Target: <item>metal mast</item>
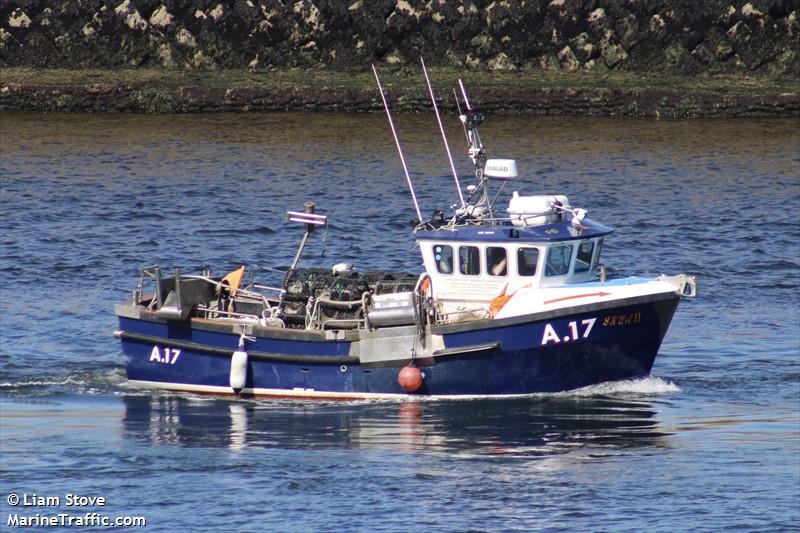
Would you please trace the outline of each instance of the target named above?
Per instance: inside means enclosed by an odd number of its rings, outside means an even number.
[[[488,191],[488,180],[485,176],[484,170],[486,162],[486,156],[483,145],[480,138],[478,127],[484,120],[484,114],[473,110],[471,106],[465,89],[462,81],[460,78],[458,82],[467,112],[459,117],[467,132],[468,148],[468,155],[475,166],[475,171],[479,184],[480,194],[479,199],[475,202],[474,206],[485,206],[488,211],[489,219],[493,219],[491,202]]]

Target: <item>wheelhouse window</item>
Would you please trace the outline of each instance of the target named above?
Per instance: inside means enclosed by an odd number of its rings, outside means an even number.
[[[537,268],[539,253],[538,248],[519,248],[517,251],[517,258],[518,274],[521,276],[535,276]]]
[[[603,243],[603,239],[602,238],[598,240],[597,249],[594,255],[593,263],[592,268],[593,270],[597,268],[602,250]]]
[[[573,249],[572,245],[558,245],[548,249],[545,271],[545,276],[553,276],[564,275],[568,273]]]
[[[472,246],[461,246],[459,249],[459,265],[461,274],[466,275],[480,275],[480,251],[478,247]]]
[[[453,274],[453,250],[451,246],[447,245],[434,245],[433,249],[436,266],[439,273],[444,274]]]
[[[489,275],[496,276],[507,276],[507,258],[506,249],[502,247],[486,247],[486,264]]]
[[[586,241],[579,244],[574,271],[575,273],[588,272],[591,266],[594,247],[594,241]]]

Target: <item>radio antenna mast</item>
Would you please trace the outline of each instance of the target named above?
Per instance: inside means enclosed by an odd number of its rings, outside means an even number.
[[[379,91],[393,136],[395,141],[398,152],[411,194],[419,221],[422,221],[422,217],[411,179],[407,167],[397,133],[395,129],[390,111],[374,64],[371,64],[372,68],[378,87]]]
[[[486,161],[486,155],[480,137],[478,129],[479,125],[484,121],[484,114],[474,110],[470,104],[464,85],[461,79],[457,79],[463,98],[466,109],[466,113],[459,117],[467,131],[468,149],[468,154],[470,158],[475,166],[475,173],[478,180],[481,193],[481,197],[476,205],[484,205],[488,210],[490,220],[492,217],[492,204],[488,189],[488,181],[484,172]]]
[[[458,176],[449,147],[447,139],[440,116],[434,93],[423,58],[420,57],[422,67],[433,106],[444,145],[455,182],[459,198],[461,204],[461,208],[465,208],[465,203],[460,185]]]

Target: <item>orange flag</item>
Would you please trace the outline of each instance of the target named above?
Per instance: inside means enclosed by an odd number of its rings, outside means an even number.
[[[245,271],[245,267],[241,266],[239,269],[232,271],[222,278],[221,283],[223,284],[227,284],[229,288],[231,296],[235,295],[235,294],[238,289]]]

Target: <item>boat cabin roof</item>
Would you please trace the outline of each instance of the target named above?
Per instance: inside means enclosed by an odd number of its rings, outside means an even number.
[[[612,233],[613,229],[598,222],[588,219],[584,219],[577,225],[565,220],[533,226],[522,227],[511,225],[485,226],[481,225],[469,226],[444,227],[434,230],[420,230],[415,233],[415,239],[420,240],[463,241],[476,241],[493,242],[497,241],[544,242],[550,242],[585,239],[604,236]]]

